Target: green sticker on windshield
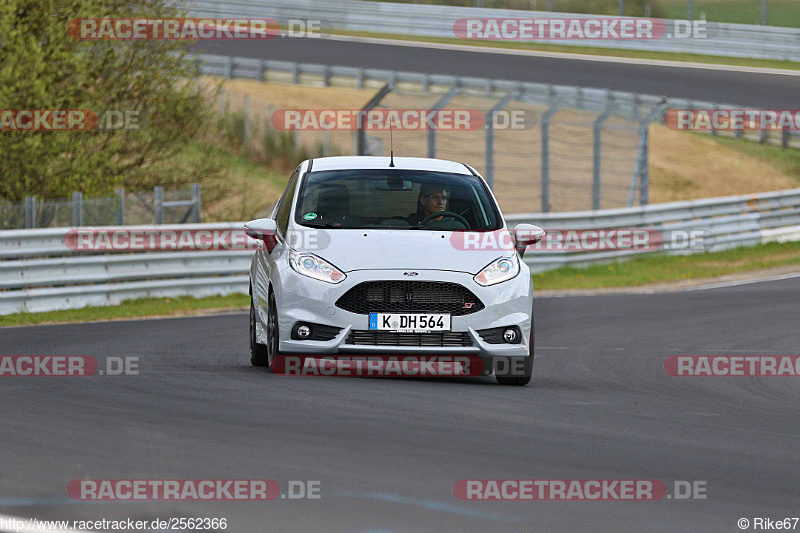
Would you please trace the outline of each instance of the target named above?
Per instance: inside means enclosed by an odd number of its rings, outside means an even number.
[[[302,217],[306,220],[312,220],[316,218],[317,218],[317,214],[312,212],[311,213],[307,213]]]

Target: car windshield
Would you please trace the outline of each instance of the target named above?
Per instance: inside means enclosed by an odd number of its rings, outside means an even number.
[[[476,176],[417,170],[341,170],[311,172],[306,178],[298,196],[295,221],[302,226],[348,229],[479,230],[494,230],[502,228],[502,220],[498,210],[484,183]]]

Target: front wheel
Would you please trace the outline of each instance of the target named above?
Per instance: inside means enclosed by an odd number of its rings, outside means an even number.
[[[279,350],[278,312],[275,299],[274,294],[270,294],[268,314],[267,325],[267,342],[266,349],[268,365],[273,369],[276,358],[280,355]]]
[[[256,328],[256,317],[253,297],[251,294],[250,313],[250,338],[251,360],[251,364],[254,366],[267,366],[268,364],[267,346],[257,343]]]

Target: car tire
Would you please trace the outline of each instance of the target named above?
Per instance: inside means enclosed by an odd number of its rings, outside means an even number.
[[[254,366],[268,366],[268,355],[266,346],[257,342],[256,335],[256,321],[255,308],[252,294],[251,293],[250,314],[250,334],[251,364]]]
[[[533,321],[532,319],[529,347],[529,356],[525,357],[515,357],[509,358],[512,363],[521,359],[522,359],[523,375],[506,376],[496,375],[497,381],[500,385],[521,386],[525,386],[531,381],[533,368],[534,356],[534,336]]]
[[[274,364],[277,357],[280,356],[279,347],[278,311],[275,299],[274,294],[270,294],[269,303],[267,325],[267,334],[266,357],[271,370],[275,368]]]

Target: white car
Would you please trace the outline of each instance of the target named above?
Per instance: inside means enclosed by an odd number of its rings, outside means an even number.
[[[273,367],[277,357],[292,353],[312,356],[358,354],[383,355],[461,355],[481,357],[487,374],[493,370],[499,383],[524,386],[531,380],[533,360],[533,287],[529,269],[521,259],[526,247],[541,240],[544,230],[524,223],[509,233],[493,194],[482,177],[468,164],[425,158],[330,157],[304,161],[298,166],[269,218],[253,220],[244,226],[249,236],[262,240],[250,268],[250,336],[252,365]],[[499,246],[503,235],[510,235],[511,246]]]

